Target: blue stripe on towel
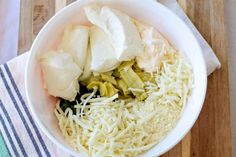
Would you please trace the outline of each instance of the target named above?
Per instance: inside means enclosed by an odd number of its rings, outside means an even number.
[[[2,110],[11,128],[18,144],[21,150],[21,151],[25,157],[27,157],[27,155],[23,146],[17,133],[14,126],[13,125],[13,124],[8,113],[3,104],[1,100],[0,101],[0,107]]]
[[[5,69],[10,79],[11,83],[14,88],[16,93],[17,93],[19,99],[26,113],[27,114],[32,125],[39,140],[47,156],[47,157],[51,157],[51,156],[45,144],[44,140],[43,140],[41,135],[39,131],[37,126],[35,124],[34,120],[33,120],[31,115],[27,107],[26,108],[26,104],[24,100],[23,99],[22,95],[21,95],[17,86],[13,78],[9,68],[7,64],[4,64]]]
[[[36,151],[40,157],[43,157],[41,152],[37,144],[31,131],[29,127],[27,122],[26,122],[25,118],[22,113],[22,112],[19,107],[19,106],[16,101],[15,97],[14,97],[12,92],[10,88],[3,72],[1,68],[0,69],[0,75],[3,81],[9,95],[12,101],[15,106],[16,110],[17,110],[22,121],[24,125],[31,140],[34,146]]]
[[[15,146],[11,136],[10,135],[8,130],[2,117],[0,113],[0,121],[7,136],[13,150],[15,154],[15,156],[19,157],[18,151],[17,150]]]

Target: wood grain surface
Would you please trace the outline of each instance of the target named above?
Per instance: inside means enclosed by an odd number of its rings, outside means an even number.
[[[179,0],[180,4],[191,20],[195,25],[214,50],[222,65],[221,69],[213,73],[208,79],[208,85],[206,99],[200,115],[197,121],[191,130],[182,141],[168,152],[161,156],[166,157],[232,157],[231,129],[230,118],[229,93],[227,52],[226,29],[224,8],[225,0]],[[21,0],[21,5],[19,45],[19,52],[22,53],[29,49],[36,35],[43,26],[54,13],[67,5],[76,0]]]

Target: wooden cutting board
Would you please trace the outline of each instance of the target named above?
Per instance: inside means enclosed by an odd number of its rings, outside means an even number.
[[[192,129],[181,142],[163,156],[164,157],[232,157],[231,129],[230,118],[229,91],[227,57],[227,50],[226,29],[224,7],[225,3],[224,0],[179,0],[179,2],[189,17],[204,37],[207,40],[214,50],[222,65],[221,69],[215,72],[210,76],[208,78],[208,85],[205,103],[200,115],[197,121]],[[75,0],[21,0],[21,5],[19,45],[19,49],[20,53],[28,51],[36,35],[42,27],[54,13]]]

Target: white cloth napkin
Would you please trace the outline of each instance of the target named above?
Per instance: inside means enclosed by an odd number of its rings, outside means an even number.
[[[19,15],[20,7],[20,0],[0,0],[0,64],[4,63],[13,58],[17,56],[18,40],[19,20],[20,13]]]
[[[207,71],[208,75],[209,75],[217,69],[218,69],[222,66],[221,65],[218,59],[212,49],[206,41],[201,35],[194,25],[192,23],[180,6],[177,2],[176,0],[156,0],[158,1],[162,4],[164,5],[177,15],[180,18],[185,22],[192,31],[199,43],[203,51],[203,53],[206,65],[207,65]]]

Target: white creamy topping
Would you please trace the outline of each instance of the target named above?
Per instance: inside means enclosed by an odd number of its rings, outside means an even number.
[[[91,49],[92,58],[91,65],[91,70],[95,72],[105,72],[110,71],[114,69],[119,65],[119,61],[117,60],[115,54],[113,46],[112,48],[111,42],[109,38],[105,32],[99,28],[95,26],[91,28],[91,37],[90,35]]]
[[[144,44],[144,53],[136,58],[139,67],[148,72],[155,72],[158,70],[157,68],[160,62],[160,58],[161,54],[168,52],[172,52],[176,51],[174,49],[168,42],[157,30],[152,27],[146,26],[136,21],[136,25],[141,35],[142,40]]]
[[[106,6],[101,8],[101,7],[94,5],[93,6],[89,6],[85,7],[85,11],[86,15],[90,22],[99,27],[108,35],[112,42],[111,42],[115,50],[117,59],[120,61],[125,61],[133,59],[137,56],[139,56],[143,51],[143,47],[141,39],[138,31],[132,19],[127,15],[117,10],[106,7]]]
[[[52,52],[48,52],[40,58],[40,62],[43,73],[44,81],[45,85],[44,85],[46,89],[47,89],[49,94],[58,97],[60,97],[67,100],[73,101],[76,96],[79,89],[78,78],[81,74],[82,72],[78,65],[74,62],[72,58],[68,53],[62,52],[58,52],[50,51]]]
[[[70,25],[65,28],[63,37],[61,42],[58,47],[59,49],[65,52],[67,52],[71,54],[74,60],[78,65],[81,68],[79,69],[83,69],[85,64],[87,53],[88,42],[89,36],[89,27],[83,26],[74,26]]]
[[[91,68],[91,62],[92,58],[91,53],[91,49],[89,45],[88,47],[87,55],[86,59],[82,75],[79,77],[79,81],[83,81],[87,79],[91,76],[92,73]]]

